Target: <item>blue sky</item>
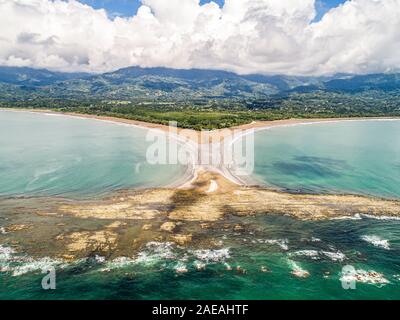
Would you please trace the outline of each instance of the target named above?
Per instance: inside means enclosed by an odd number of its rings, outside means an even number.
[[[102,8],[106,9],[111,17],[119,15],[120,16],[131,16],[135,14],[137,10],[140,5],[140,0],[80,0],[80,2],[87,4],[95,8]],[[317,21],[321,19],[324,14],[330,9],[339,5],[345,2],[347,0],[318,0],[317,3],[318,16],[316,18]],[[213,1],[223,6],[224,0],[214,0]],[[210,2],[212,0],[201,0],[202,3]]]

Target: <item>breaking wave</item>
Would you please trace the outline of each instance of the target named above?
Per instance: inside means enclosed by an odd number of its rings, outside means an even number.
[[[65,268],[66,265],[64,261],[50,258],[46,257],[38,259],[35,259],[26,255],[19,255],[14,249],[0,245],[0,272],[5,273],[9,273],[13,276],[20,276],[28,273],[40,271],[45,270],[47,271],[50,267],[59,268]]]
[[[390,244],[388,240],[380,238],[379,236],[373,235],[365,235],[361,237],[361,239],[373,245],[373,246],[381,248],[386,250],[390,250]]]

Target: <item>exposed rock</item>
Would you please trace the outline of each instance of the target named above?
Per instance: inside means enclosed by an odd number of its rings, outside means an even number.
[[[58,235],[55,239],[58,241],[60,241],[64,240],[64,234],[60,234],[62,235]]]
[[[311,275],[310,274],[308,271],[299,269],[300,270],[294,270],[290,273],[296,277],[301,278],[307,278]]]
[[[127,224],[128,223],[117,221],[116,221],[112,223],[105,228],[112,229],[117,229],[123,226],[126,226]]]
[[[61,205],[59,209],[61,212],[83,218],[111,219],[142,220],[152,219],[160,214],[160,210],[155,207],[163,208],[170,204],[169,198],[174,194],[174,190],[164,189],[153,189],[144,191],[136,192],[128,198],[124,198],[123,202],[118,199],[108,199],[95,203],[82,203]]]
[[[187,265],[181,264],[183,265],[178,265],[175,270],[176,270],[176,273],[180,274],[185,273],[189,272],[188,271],[187,267],[185,266]]]
[[[33,227],[31,226],[33,225],[18,224],[14,224],[16,225],[12,225],[5,227],[5,232],[8,233],[22,231],[27,230]]]
[[[179,245],[184,246],[191,242],[192,240],[192,234],[178,234],[174,235],[171,235],[170,238],[171,241],[174,242]]]
[[[247,270],[242,268],[240,267],[242,266],[238,266],[237,265],[236,270],[239,274],[246,274],[247,272]]]
[[[175,224],[177,223],[171,222],[166,222],[161,225],[160,230],[169,232],[173,232],[175,229],[177,225]]]
[[[109,231],[101,230],[103,231],[87,232],[77,232],[67,235],[63,236],[63,240],[67,241],[67,250],[70,252],[92,252],[96,251],[105,252],[109,252],[115,249],[116,245],[117,238],[117,234],[113,232]]]
[[[260,271],[261,269],[261,272],[265,273],[269,272],[268,268],[264,266],[261,266]]]
[[[144,231],[148,231],[152,229],[152,224],[145,224],[144,226],[143,224],[142,230]]]
[[[76,257],[74,255],[70,255],[64,254],[66,255],[62,255],[62,259],[66,261],[67,262],[72,262],[76,260]]]
[[[161,242],[165,239],[161,236],[157,236],[152,239],[156,242]]]
[[[124,202],[120,202],[120,197],[109,198],[103,201],[61,204],[57,206],[60,212],[83,218],[110,219],[152,219],[165,214],[171,221],[199,221],[204,228],[208,228],[207,223],[223,219],[226,214],[235,214],[241,216],[249,216],[259,214],[284,214],[306,220],[318,220],[362,214],[378,216],[400,216],[400,202],[369,197],[349,195],[319,195],[293,194],[257,187],[244,187],[235,184],[215,173],[209,172],[200,172],[195,181],[190,184],[189,188],[183,189],[160,189],[142,190],[124,194]],[[218,191],[211,193],[205,193],[211,179],[218,182]],[[235,226],[237,232],[241,228]],[[229,224],[229,229],[233,228]]]

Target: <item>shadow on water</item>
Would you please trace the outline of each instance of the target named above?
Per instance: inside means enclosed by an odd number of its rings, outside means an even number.
[[[351,166],[347,164],[347,162],[343,160],[339,160],[328,158],[319,157],[315,157],[297,156],[299,157],[294,157],[293,161],[277,161],[272,164],[272,169],[282,174],[291,176],[306,177],[327,177],[334,178],[338,177],[343,176],[343,172],[346,172],[347,170],[351,170]]]

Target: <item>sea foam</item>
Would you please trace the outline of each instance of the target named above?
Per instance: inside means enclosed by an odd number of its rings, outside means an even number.
[[[14,249],[0,245],[0,272],[9,273],[13,276],[20,276],[29,273],[39,271],[46,270],[51,267],[58,268],[65,268],[66,264],[62,261],[57,259],[53,259],[48,257],[37,259],[24,255],[18,255]]]
[[[373,245],[373,246],[381,248],[386,250],[390,250],[390,245],[388,240],[380,238],[379,236],[373,235],[365,235],[361,237],[361,239]]]
[[[281,249],[285,251],[289,250],[288,243],[290,242],[286,239],[268,239],[264,241],[264,243],[272,245],[276,245],[280,247]]]
[[[340,281],[348,283],[349,282],[357,282],[376,285],[385,285],[389,283],[390,283],[385,277],[383,274],[377,272],[372,270],[370,271],[360,269],[350,274],[341,274]]]
[[[300,256],[304,256],[309,257],[314,260],[319,259],[319,255],[318,251],[314,250],[299,250],[301,251],[292,252],[294,253],[289,253],[289,256],[296,256],[294,257]]]
[[[192,266],[198,270],[204,270],[208,264],[222,263],[226,263],[226,260],[230,258],[230,252],[229,248],[215,249],[191,250],[186,251],[178,247],[173,243],[169,242],[148,242],[136,256],[132,257],[119,257],[107,262],[104,257],[95,256],[95,262],[104,266],[100,271],[108,272],[114,269],[118,269],[133,266],[140,266],[151,267],[156,266],[162,263],[163,268],[169,268],[176,271],[178,273],[184,273],[190,264]]]
[[[337,250],[338,251],[326,251],[320,250],[322,251],[312,250],[301,250],[295,252],[289,253],[290,258],[291,257],[297,257],[302,256],[311,258],[313,260],[317,260],[321,259],[321,255],[323,258],[324,256],[335,262],[337,261],[341,262],[345,260],[346,258],[345,254]]]
[[[191,252],[198,260],[203,261],[207,263],[223,263],[228,259],[230,258],[230,252],[229,248],[225,248],[221,249],[214,249],[196,250]]]
[[[302,278],[306,278],[310,276],[310,273],[306,270],[301,267],[298,263],[292,260],[288,259],[287,261],[289,266],[292,269],[291,274],[297,277]]]

